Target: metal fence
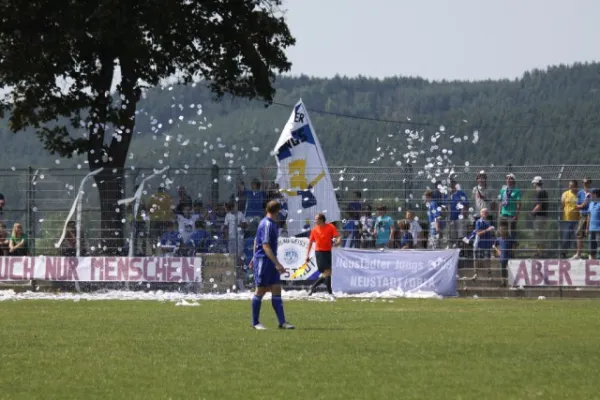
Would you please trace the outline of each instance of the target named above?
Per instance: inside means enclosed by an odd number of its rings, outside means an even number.
[[[473,195],[477,173],[483,170],[487,176],[487,192],[496,201],[508,173],[516,175],[516,187],[522,191],[522,202],[516,232],[519,245],[515,257],[530,257],[543,249],[544,257],[570,257],[576,254],[577,239],[571,236],[566,240],[561,240],[561,194],[568,189],[569,180],[578,180],[580,188],[583,178],[591,179],[593,188],[600,180],[600,166],[499,166],[419,167],[411,165],[393,168],[344,166],[328,168],[335,190],[326,196],[336,196],[342,213],[338,226],[343,231],[345,222],[356,217],[347,211],[349,204],[359,202],[363,206],[386,206],[386,213],[396,221],[406,218],[406,212],[410,211],[422,226],[425,236],[428,229],[428,217],[423,195],[426,189],[434,189],[438,180],[446,187],[449,174],[453,171],[469,202],[465,230],[472,231],[472,217],[476,212]],[[0,170],[0,193],[4,194],[6,204],[1,218],[9,231],[15,222],[21,222],[29,234],[31,253],[37,255],[57,255],[62,250],[55,246],[61,235],[82,179],[88,171],[64,169],[31,169],[25,170]],[[243,181],[248,188],[252,179],[257,178],[265,185],[270,185],[275,176],[275,169],[227,168],[185,168],[171,168],[145,183],[142,199],[147,209],[152,208],[152,196],[162,186],[170,197],[173,209],[178,203],[178,187],[184,187],[186,193],[205,218],[209,207],[216,218],[208,223],[207,230],[218,245],[212,247],[210,251],[227,252],[227,241],[222,232],[226,203],[231,202],[235,208],[243,210],[245,203],[237,191],[238,182]],[[89,254],[103,250],[102,229],[100,203],[96,183],[91,179],[83,189],[83,206],[81,217],[84,241]],[[542,231],[535,231],[529,213],[533,208],[535,191],[531,182],[537,176],[542,177],[548,196],[548,222]],[[139,182],[156,171],[138,169],[125,171],[123,181],[111,189],[122,191],[121,197],[132,197]],[[138,230],[134,246],[136,253],[155,254],[159,235],[145,227]],[[122,218],[122,233],[127,239],[136,225],[131,206],[115,206]],[[581,234],[582,258],[588,255],[588,240]],[[465,247],[464,257],[469,257],[467,246],[460,240],[444,245]],[[251,237],[251,232],[242,232],[246,237]],[[171,219],[175,216],[170,213],[166,219]],[[498,211],[494,206],[492,216]]]

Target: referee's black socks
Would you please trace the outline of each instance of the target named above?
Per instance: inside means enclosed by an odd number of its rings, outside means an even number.
[[[328,293],[331,295],[332,295],[331,277],[332,276],[328,276],[324,279],[326,279],[326,284]]]
[[[316,282],[312,285],[310,289],[310,293],[313,293],[318,286],[326,282],[326,278],[324,277],[319,277]]]

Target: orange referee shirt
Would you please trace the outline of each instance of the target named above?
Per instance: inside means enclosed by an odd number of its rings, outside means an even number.
[[[312,229],[309,240],[315,243],[315,251],[332,251],[332,242],[333,238],[339,236],[339,234],[337,230],[333,224],[328,223],[321,226],[316,226]]]

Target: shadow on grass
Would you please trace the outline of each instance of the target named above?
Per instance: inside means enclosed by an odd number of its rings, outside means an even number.
[[[296,330],[300,330],[325,331],[340,331],[347,330],[347,328],[335,327],[296,327]]]

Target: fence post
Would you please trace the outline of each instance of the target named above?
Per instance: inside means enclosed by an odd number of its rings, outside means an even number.
[[[557,214],[557,219],[558,241],[558,259],[560,260],[562,257],[562,234],[561,236],[562,231],[561,227],[562,209],[562,195],[561,190],[563,186],[562,181],[563,173],[566,166],[562,165],[557,179],[558,193],[560,200],[559,206]]]
[[[219,166],[215,164],[215,165],[212,166],[211,173],[211,200],[212,206],[216,211],[216,207],[219,201]]]
[[[33,210],[35,206],[35,195],[33,181],[34,172],[32,167],[28,167],[26,177],[27,175],[27,193],[26,197],[27,211],[27,224],[29,235],[30,241],[29,246],[31,255],[35,257],[35,246],[36,220],[34,216]]]
[[[35,256],[35,236],[36,231],[35,226],[35,219],[33,213],[34,204],[35,197],[33,181],[34,172],[32,167],[30,165],[26,172],[26,180],[27,178],[26,189],[27,193],[26,194],[26,224],[28,231],[28,235],[29,241],[28,245],[31,256]],[[30,283],[31,285],[31,290],[35,293],[37,284],[36,280],[32,279]]]

